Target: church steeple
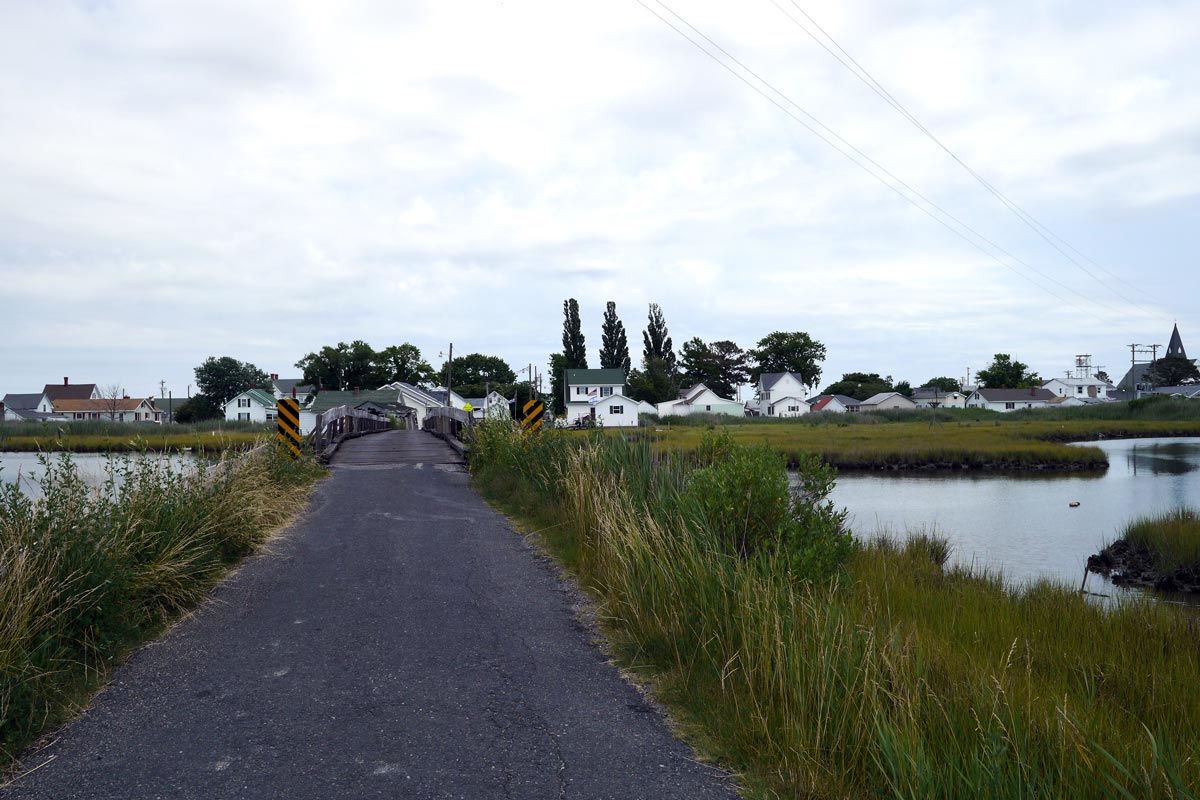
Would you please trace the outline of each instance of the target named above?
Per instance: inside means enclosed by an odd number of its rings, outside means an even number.
[[[1176,356],[1186,358],[1186,353],[1179,333],[1177,324],[1175,324],[1172,335],[1167,348],[1166,357],[1172,357]]]

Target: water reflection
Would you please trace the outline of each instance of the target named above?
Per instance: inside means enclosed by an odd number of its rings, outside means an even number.
[[[1105,450],[1111,467],[1102,474],[894,474],[843,473],[831,498],[850,512],[850,522],[857,536],[868,538],[882,533],[903,536],[906,531],[935,530],[951,539],[956,562],[999,572],[1013,585],[1044,578],[1079,587],[1088,557],[1116,537],[1130,520],[1200,502],[1200,438],[1120,440],[1087,443]],[[1114,588],[1095,575],[1088,577],[1088,588],[1110,594]]]

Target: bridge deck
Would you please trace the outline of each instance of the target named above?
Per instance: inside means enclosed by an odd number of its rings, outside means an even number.
[[[465,463],[459,453],[444,441],[427,432],[416,430],[397,430],[367,435],[344,442],[337,450],[331,462],[333,467],[378,466],[424,464],[460,464]]]

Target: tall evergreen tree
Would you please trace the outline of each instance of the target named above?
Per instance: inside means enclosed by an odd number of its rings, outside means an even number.
[[[629,375],[631,364],[628,344],[624,324],[617,318],[615,301],[608,301],[606,307],[602,329],[602,345],[600,353],[600,367],[605,368],[620,368],[625,375]]]
[[[564,301],[564,321],[562,338],[565,367],[569,369],[587,369],[587,361],[585,339],[581,329],[578,302],[573,298]]]
[[[643,358],[643,363],[648,364],[654,360],[659,360],[665,363],[670,374],[674,374],[676,370],[676,358],[673,348],[673,343],[668,331],[661,307],[655,303],[651,303],[649,307],[648,324],[643,334],[644,345]]]

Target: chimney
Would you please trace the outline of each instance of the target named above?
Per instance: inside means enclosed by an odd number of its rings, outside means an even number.
[[[354,390],[354,395],[357,396],[358,396],[359,392],[359,387],[355,387]]]
[[[274,380],[278,380],[280,376],[276,373],[272,373],[271,375],[271,379]]]
[[[3,401],[0,401],[0,419],[1,421],[5,410],[5,405]]]
[[[65,375],[63,379],[63,383],[64,387],[69,385],[69,378]]]
[[[1036,396],[1036,389],[1031,387],[1029,391],[1030,396]]]
[[[296,399],[297,395],[296,387],[294,386],[293,386],[291,391],[291,395],[293,399]]]

